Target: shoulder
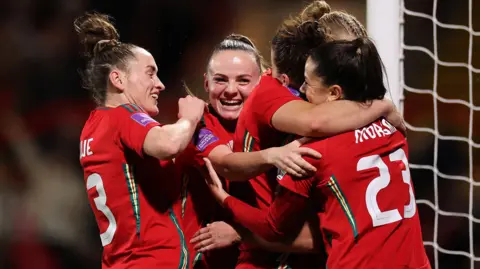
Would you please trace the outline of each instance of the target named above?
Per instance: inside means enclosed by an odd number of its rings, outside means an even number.
[[[147,126],[149,123],[156,122],[153,118],[148,115],[145,111],[136,105],[134,104],[123,104],[109,110],[109,114],[113,116],[118,120],[116,121],[125,121],[123,120],[133,121],[143,126]]]
[[[202,127],[213,128],[213,127],[217,128],[221,125],[217,115],[216,114],[213,107],[209,106],[208,109],[206,109],[201,119],[200,123]]]
[[[266,75],[262,76],[259,83],[255,89],[254,90],[253,94],[255,94],[255,96],[266,97],[273,92],[284,89],[287,91],[289,90],[281,84],[279,80],[269,75]]]
[[[308,162],[317,168],[322,167],[322,169],[318,169],[316,170],[320,171],[326,167],[327,167],[328,161],[331,157],[331,152],[328,151],[328,147],[327,146],[329,141],[329,138],[319,139],[302,145],[302,147],[306,147],[314,150],[320,153],[322,156],[320,159],[314,158],[304,154],[303,158]]]
[[[110,111],[113,113],[132,114],[141,112],[144,113],[144,111],[138,106],[134,104],[126,103],[128,104],[122,104],[114,108],[112,108],[108,111]]]

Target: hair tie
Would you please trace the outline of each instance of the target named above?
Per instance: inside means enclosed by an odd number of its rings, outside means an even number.
[[[113,39],[105,39],[98,41],[97,44],[102,45],[100,44],[108,43],[112,43],[112,45],[117,45],[119,42],[117,40]]]

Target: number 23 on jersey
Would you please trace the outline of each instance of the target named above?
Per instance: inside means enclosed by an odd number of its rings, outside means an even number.
[[[365,196],[365,200],[368,212],[372,219],[373,227],[384,225],[398,221],[404,218],[411,218],[415,215],[416,211],[415,197],[413,191],[407,157],[403,149],[398,149],[387,156],[391,162],[399,161],[403,162],[405,169],[401,171],[403,182],[409,185],[409,204],[404,206],[403,210],[403,217],[398,209],[393,209],[382,211],[379,207],[377,199],[377,196],[380,190],[387,188],[391,181],[391,173],[385,163],[379,155],[373,155],[361,158],[357,164],[357,171],[360,171],[375,168],[379,168],[379,176],[373,179],[368,185]]]

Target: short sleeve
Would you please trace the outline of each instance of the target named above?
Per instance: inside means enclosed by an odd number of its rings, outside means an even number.
[[[324,148],[321,142],[316,142],[314,146],[308,145],[303,146],[309,147],[321,153],[323,158],[317,159],[306,156],[303,157],[306,161],[313,165],[317,170],[316,174],[311,177],[301,178],[296,178],[291,176],[287,174],[283,171],[279,171],[277,178],[279,184],[283,187],[297,194],[307,198],[311,196],[313,189],[318,185],[323,183],[326,166],[325,153]]]
[[[193,143],[195,151],[195,163],[199,166],[203,166],[204,164],[203,158],[207,157],[213,149],[220,145],[224,145],[228,146],[230,141],[224,138],[219,135],[215,134],[216,133],[208,128],[203,127],[194,134]]]
[[[296,94],[292,92],[286,87],[280,84],[278,80],[270,76],[262,76],[262,77],[257,93],[255,97],[256,98],[253,107],[258,118],[260,122],[269,126],[273,128],[271,121],[273,116],[278,109],[285,104],[291,101],[298,100],[302,100]]]
[[[207,157],[209,154],[216,146],[224,144],[228,144],[229,141],[226,140],[217,135],[211,130],[208,128],[204,127],[199,130],[195,133],[194,140],[195,147],[200,155],[203,157]]]
[[[115,115],[118,128],[118,132],[119,138],[122,144],[131,149],[135,151],[138,155],[143,156],[143,146],[145,138],[147,134],[153,127],[160,126],[160,124],[143,111],[136,106],[131,104],[125,104],[120,106],[115,109]]]
[[[310,198],[312,188],[316,185],[316,176],[304,178],[294,178],[287,174],[282,177],[281,178],[277,177],[279,184],[280,185],[285,188],[292,192],[293,192],[306,198]]]

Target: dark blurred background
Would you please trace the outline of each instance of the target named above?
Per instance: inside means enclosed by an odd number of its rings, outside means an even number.
[[[100,268],[101,246],[98,230],[86,196],[82,171],[78,161],[80,130],[94,105],[87,92],[81,88],[78,69],[84,65],[78,53],[80,47],[72,25],[74,19],[89,9],[112,15],[120,32],[122,41],[134,43],[149,50],[155,58],[159,69],[159,76],[168,89],[160,95],[159,105],[161,112],[157,119],[163,123],[172,123],[176,117],[178,97],[186,95],[181,84],[186,83],[200,96],[204,96],[202,82],[207,59],[215,44],[232,32],[245,34],[254,40],[266,59],[270,59],[269,42],[281,20],[298,11],[310,1],[296,0],[167,0],[105,1],[83,0],[1,0],[0,6],[0,268],[25,269]],[[468,143],[441,141],[439,145],[438,168],[443,173],[467,176],[470,169]],[[453,217],[439,217],[438,242],[442,248],[469,251],[468,219]],[[405,82],[412,87],[431,89],[433,85],[433,60],[422,53],[406,51],[405,66]],[[468,213],[469,197],[469,183],[438,178],[439,205],[442,210]],[[468,137],[469,110],[466,106],[438,104],[439,133]],[[437,91],[444,97],[468,100],[468,74],[465,68],[448,68],[440,67]],[[437,39],[442,60],[468,62],[468,33],[459,31],[445,30],[438,33]],[[407,121],[417,126],[433,127],[433,99],[431,95],[406,93],[405,112]],[[433,49],[432,21],[413,18],[406,16],[405,42]],[[410,153],[412,162],[419,164],[433,164],[434,136],[416,132],[409,132]],[[468,0],[438,0],[438,15],[440,21],[468,25]],[[418,198],[434,201],[433,172],[419,170],[411,170]],[[366,2],[357,0],[329,0],[331,8],[347,10],[365,23]],[[434,210],[419,204],[425,240],[433,241]],[[440,268],[470,268],[468,257],[440,254]],[[408,8],[431,15],[433,0],[410,0],[405,2]],[[472,165],[475,178],[480,181],[480,154],[478,148],[474,148]],[[473,63],[476,68],[480,68],[480,37],[475,37]],[[480,31],[480,3],[473,7],[475,30]],[[479,105],[479,73],[473,73],[474,97]],[[474,140],[480,144],[479,115],[475,113]],[[478,204],[480,193],[477,186],[474,191],[473,204]],[[480,219],[480,206],[474,207],[474,216]],[[480,242],[478,229],[474,228],[475,241]],[[432,248],[427,246],[430,256]],[[480,251],[477,244],[477,257]]]

